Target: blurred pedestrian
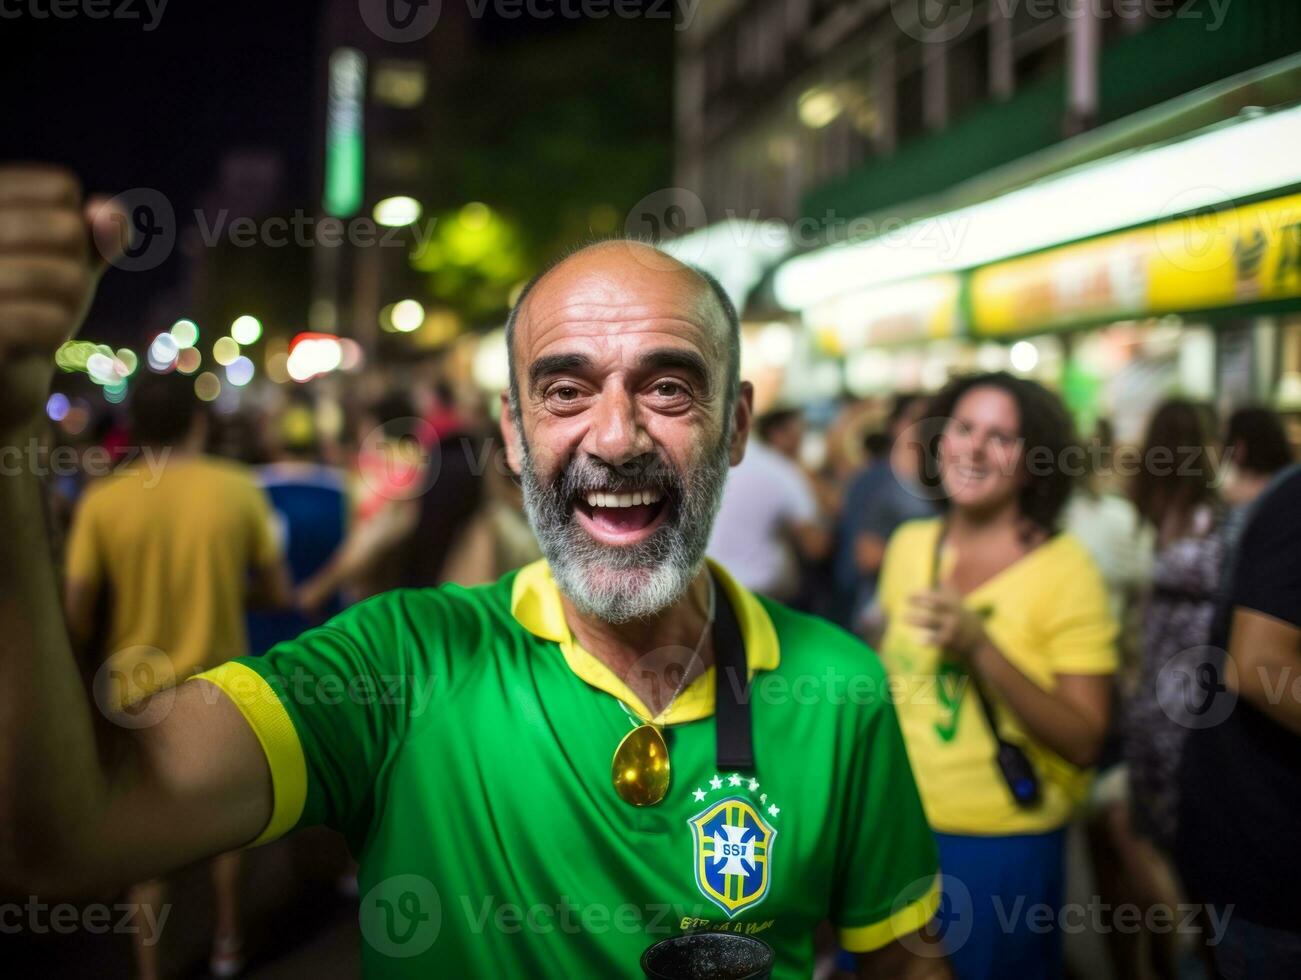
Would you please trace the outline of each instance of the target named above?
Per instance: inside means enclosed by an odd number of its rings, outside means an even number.
[[[1156,531],[1156,548],[1151,583],[1142,618],[1141,666],[1137,685],[1122,708],[1124,743],[1131,790],[1131,813],[1134,829],[1168,855],[1173,845],[1177,810],[1176,772],[1188,726],[1169,716],[1168,699],[1160,686],[1173,680],[1167,666],[1183,651],[1209,643],[1226,553],[1226,510],[1215,489],[1218,482],[1212,446],[1213,428],[1208,409],[1184,400],[1170,400],[1158,406],[1148,427],[1133,488],[1133,500],[1145,522]]]
[[[887,627],[879,650],[890,672],[905,684],[896,698],[902,727],[929,821],[939,844],[948,914],[937,926],[958,978],[1060,977],[1064,971],[1058,929],[1028,918],[1025,909],[1049,908],[1055,924],[1063,893],[1065,827],[1085,794],[1107,725],[1116,629],[1100,572],[1082,544],[1058,527],[1074,482],[1061,462],[1074,440],[1072,421],[1058,398],[1034,382],[996,372],[954,379],[928,408],[936,432],[926,440],[926,473],[937,483],[943,517],[904,523],[889,540],[878,595]]]
[[[102,692],[100,703],[112,709],[248,652],[244,615],[249,602],[281,607],[291,599],[287,574],[276,547],[268,501],[244,466],[203,455],[207,422],[186,376],[144,373],[134,384],[130,410],[132,435],[142,452],[139,461],[87,488],[74,517],[68,547],[66,600],[69,631],[81,650],[109,660],[102,677],[125,680],[127,691]],[[210,966],[216,976],[232,976],[242,968],[243,956],[239,908],[240,854],[233,852],[214,859],[211,867],[216,896],[216,923]],[[165,882],[156,879],[133,887],[130,901],[157,912],[165,897]],[[136,938],[137,970],[147,980],[158,975],[158,947]],[[103,631],[97,629],[100,608],[105,610]]]
[[[1216,619],[1211,652],[1184,663],[1184,694],[1200,712],[1181,761],[1177,862],[1195,900],[1211,905],[1210,922],[1221,930],[1211,944],[1216,972],[1227,980],[1290,980],[1301,975],[1301,907],[1296,894],[1301,871],[1295,837],[1301,801],[1301,675],[1301,468],[1292,467],[1276,478],[1252,507],[1231,561],[1224,602]]]
[[[1106,585],[1113,614],[1119,623],[1123,623],[1128,609],[1150,578],[1155,538],[1155,529],[1145,522],[1132,501],[1111,486],[1110,451],[1104,437],[1092,439],[1084,449],[1079,477],[1063,517],[1063,526],[1084,545],[1097,564]],[[1105,425],[1100,427],[1105,433],[1110,427]]]
[[[428,423],[409,417],[410,403],[401,392],[391,392],[372,407],[369,421],[379,420],[362,442],[371,444],[359,460],[359,472],[369,506],[363,506],[342,545],[321,570],[298,589],[299,606],[315,610],[339,589],[352,585],[363,597],[391,589],[436,587],[446,581],[446,566],[456,542],[484,501],[484,471],[492,465],[490,441],[482,434],[447,427],[440,435]]]
[[[409,584],[405,579],[408,551],[420,519],[419,497],[424,490],[431,458],[431,448],[438,441],[434,429],[416,414],[416,409],[406,393],[394,388],[371,400],[361,412],[357,429],[358,447],[352,491],[352,507],[347,536],[326,564],[297,588],[297,604],[313,617],[342,589],[347,589],[354,598],[361,599]]]
[[[1268,408],[1257,406],[1238,408],[1230,417],[1225,430],[1224,442],[1226,470],[1223,497],[1231,507],[1238,509],[1250,505],[1278,474],[1294,462],[1293,452],[1279,416]]]
[[[1170,684],[1178,682],[1170,667],[1183,651],[1208,644],[1226,551],[1226,511],[1215,489],[1218,484],[1210,409],[1180,398],[1161,403],[1151,418],[1137,461],[1130,495],[1146,529],[1155,536],[1150,581],[1142,599],[1136,676],[1121,700],[1120,721],[1123,784],[1097,806],[1090,825],[1097,888],[1110,905],[1130,904],[1144,910],[1172,908],[1179,903],[1179,888],[1170,863],[1178,805],[1176,775],[1189,720],[1171,716]],[[1119,977],[1175,976],[1179,954],[1173,933],[1152,930],[1112,931],[1107,934],[1113,965]]]
[[[1140,599],[1151,577],[1155,533],[1117,482],[1111,425],[1104,419],[1099,419],[1092,436],[1078,455],[1080,477],[1063,516],[1063,527],[1081,542],[1093,558],[1103,577],[1112,614],[1120,626],[1116,643],[1120,666],[1113,680],[1112,703],[1119,704],[1137,670],[1140,643],[1137,619]],[[1092,881],[1082,876],[1068,882],[1068,901],[1085,900],[1095,892],[1114,905],[1133,896],[1123,876],[1125,860],[1116,854],[1113,834],[1126,817],[1127,771],[1124,765],[1119,713],[1113,712],[1087,805],[1088,820],[1069,828],[1068,852],[1078,844],[1092,857]],[[1110,958],[1117,964],[1127,956],[1136,963],[1139,955],[1128,951],[1143,944],[1130,931],[1105,930],[1106,939],[1113,947]],[[1123,980],[1131,974],[1119,971],[1117,980]]]
[[[274,461],[256,470],[257,479],[273,507],[277,532],[294,587],[300,586],[324,568],[342,544],[348,524],[348,490],[345,474],[338,468],[320,463],[321,447],[312,405],[305,401],[294,401],[266,422],[265,449]],[[248,616],[250,653],[260,654],[343,610],[343,593],[338,589],[315,600],[310,611],[298,608],[251,610]]]
[[[524,511],[521,488],[505,466],[504,456],[495,452],[485,471],[483,501],[453,543],[441,573],[443,581],[469,586],[494,582],[507,572],[538,560],[542,554]]]
[[[817,561],[829,552],[830,538],[809,478],[790,455],[789,433],[796,430],[790,423],[789,409],[762,417],[756,424],[761,436],[750,440],[743,461],[730,472],[708,548],[708,556],[733,571],[743,586],[777,600],[790,600],[798,593],[800,561]],[[767,443],[761,435],[766,431],[788,452],[782,452]]]
[[[895,398],[882,431],[870,433],[865,440],[868,463],[850,480],[837,526],[835,567],[838,623],[848,630],[861,629],[863,617],[875,599],[877,580],[889,538],[904,521],[935,515],[935,506],[917,482],[920,446],[915,438],[905,438],[926,412],[926,400],[906,393]]]
[[[809,465],[805,457],[808,426],[804,411],[794,408],[782,408],[767,413],[756,422],[756,433],[759,439],[795,465],[812,491],[818,510],[814,542],[793,537],[796,566],[796,592],[786,599],[792,607],[811,614],[827,617],[831,612],[833,574],[830,529],[840,508],[841,483],[829,473]]]

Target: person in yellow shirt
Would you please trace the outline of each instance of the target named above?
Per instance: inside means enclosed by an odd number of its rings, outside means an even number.
[[[1060,977],[1063,973],[1059,925],[1062,900],[1064,829],[1084,794],[1108,724],[1110,676],[1116,670],[1115,628],[1101,574],[1081,542],[1057,529],[1079,458],[1070,417],[1058,398],[1034,382],[997,372],[956,379],[935,398],[922,442],[925,465],[942,517],[907,522],[890,538],[877,597],[885,626],[879,652],[894,681],[900,723],[929,821],[938,839],[946,895],[938,925],[957,977]]]
[[[95,677],[95,699],[110,721],[129,728],[150,724],[155,706],[139,712],[132,707],[146,695],[246,653],[245,610],[248,602],[284,606],[291,599],[289,581],[274,534],[270,505],[250,473],[238,464],[202,455],[207,426],[189,378],[179,375],[144,374],[135,384],[130,407],[131,430],[141,450],[138,461],[89,487],[73,517],[66,563],[66,605],[70,633],[85,657],[103,661]],[[217,900],[217,921],[211,966],[217,976],[232,976],[242,965],[238,907],[239,855],[233,852],[213,860],[213,877]],[[152,881],[134,887],[132,902],[157,909],[164,897],[163,882]],[[146,978],[157,975],[157,947],[136,937],[139,975]]]

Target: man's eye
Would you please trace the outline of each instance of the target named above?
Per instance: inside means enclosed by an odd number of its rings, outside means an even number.
[[[670,398],[677,397],[686,393],[685,389],[681,384],[671,381],[662,381],[655,385],[655,392],[662,397]]]
[[[552,397],[562,401],[570,401],[576,399],[580,393],[576,387],[567,385],[553,388],[551,393]]]

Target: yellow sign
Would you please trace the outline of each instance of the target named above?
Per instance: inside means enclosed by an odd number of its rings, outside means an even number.
[[[991,265],[973,272],[971,287],[972,329],[977,335],[996,336],[1041,332],[1089,322],[1199,310],[1267,300],[1301,297],[1301,198],[1300,194],[1239,208],[1227,207]]]

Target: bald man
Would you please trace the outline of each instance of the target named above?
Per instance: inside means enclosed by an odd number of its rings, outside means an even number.
[[[342,830],[359,860],[364,965],[367,976],[631,977],[651,942],[691,931],[757,936],[775,951],[774,977],[809,976],[816,924],[830,918],[868,976],[947,976],[947,968],[921,932],[937,909],[936,860],[879,662],[851,636],[752,594],[703,556],[727,472],[745,453],[753,391],[739,379],[738,318],[717,285],[648,246],[620,241],[582,249],[531,283],[509,320],[510,391],[503,394],[502,437],[545,558],[486,587],[390,592],[256,658],[236,660],[143,703],[104,752],[67,646],[37,479],[29,474],[0,476],[0,823],[3,884],[43,895],[96,892],[319,823]],[[45,168],[0,170],[0,445],[21,444],[39,432],[52,351],[76,326],[94,285],[78,186],[70,175]],[[120,217],[98,207],[89,219],[102,251]]]

